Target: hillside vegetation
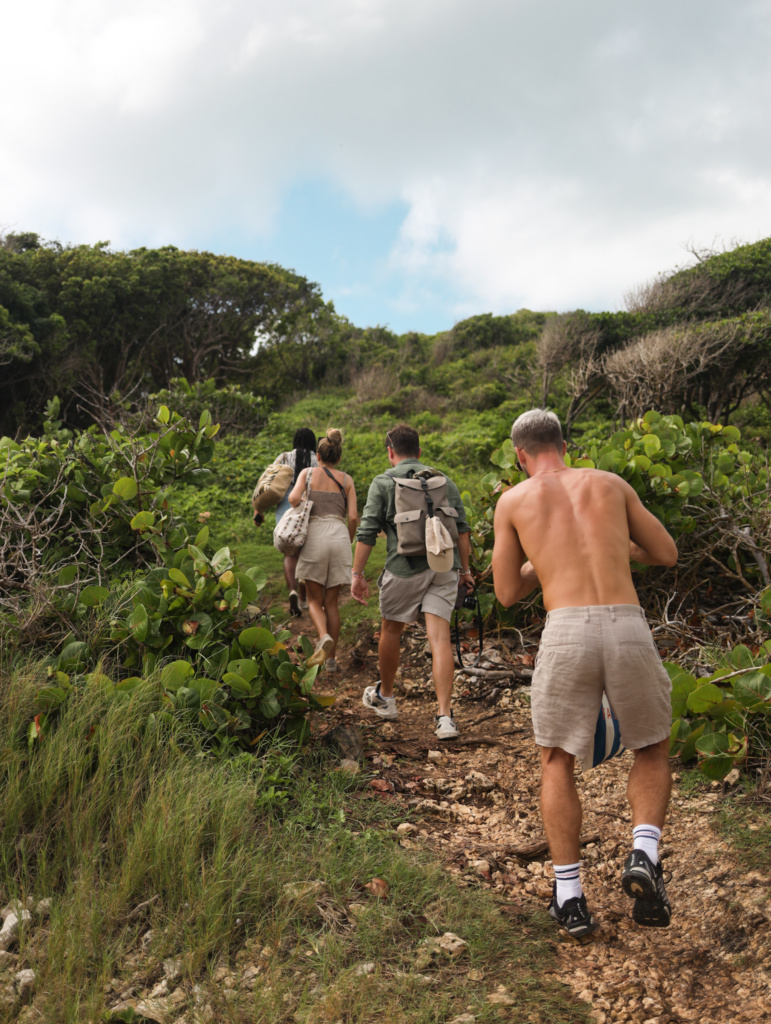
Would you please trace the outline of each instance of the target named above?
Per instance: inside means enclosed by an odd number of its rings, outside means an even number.
[[[508,435],[513,418],[533,404],[553,406],[568,427],[570,465],[592,465],[623,476],[675,536],[682,554],[676,576],[635,568],[645,608],[675,636],[669,667],[674,686],[673,752],[718,780],[737,765],[762,789],[769,787],[771,680],[771,498],[767,446],[771,433],[771,240],[712,255],[636,291],[624,313],[518,313],[474,316],[435,336],[354,327],[324,301],[317,286],[282,268],[171,248],[115,253],[108,245],[64,247],[29,234],[7,235],[0,246],[0,676],[2,690],[0,895],[6,900],[55,895],[59,900],[45,948],[23,938],[22,956],[41,967],[53,993],[42,1005],[48,1020],[77,1021],[101,1013],[105,984],[126,955],[144,964],[139,935],[149,917],[155,961],[188,951],[184,969],[191,983],[248,942],[281,952],[258,1019],[280,1019],[288,974],[309,965],[330,986],[329,1014],[306,1019],[369,1021],[379,1000],[411,1007],[403,1021],[436,1020],[431,1001],[414,978],[356,986],[353,972],[384,927],[398,939],[393,964],[407,966],[414,940],[472,916],[471,902],[453,903],[435,874],[386,849],[380,830],[390,814],[354,810],[355,780],[329,777],[328,754],[307,752],[310,715],[330,702],[313,691],[320,670],[307,639],[285,629],[279,563],[267,528],[255,531],[248,502],[257,476],[302,426],[344,428],[344,462],[363,502],[369,480],[384,468],[384,436],[396,420],[407,420],[420,430],[424,460],[445,470],[460,483],[472,530],[472,560],[487,628],[506,634],[541,622],[539,598],[508,612],[494,603],[489,572],[494,508],[500,489],[520,480]],[[321,950],[318,905],[339,916],[342,895],[383,864],[409,883],[345,948]],[[483,929],[464,924],[492,982],[494,956],[514,959],[511,941],[490,907],[473,906],[496,940],[485,954]],[[286,891],[304,872],[332,878],[330,899],[305,910]],[[542,1019],[579,1020],[581,1015],[548,990]],[[442,1014],[462,1011],[464,983],[448,974]],[[348,612],[348,628],[371,630],[375,599],[368,610]],[[530,1008],[532,981],[524,965],[521,998]],[[283,874],[269,878],[264,866],[284,859]]]

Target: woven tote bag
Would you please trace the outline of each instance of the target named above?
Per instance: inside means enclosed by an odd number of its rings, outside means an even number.
[[[279,504],[291,483],[293,475],[293,471],[291,466],[274,462],[266,468],[260,477],[255,487],[252,498],[253,511],[261,513]]]
[[[306,476],[306,486],[304,495],[298,506],[289,509],[282,517],[274,529],[273,536],[274,547],[284,555],[296,555],[304,543],[307,535],[309,517],[313,503],[309,496],[312,471],[309,467]]]

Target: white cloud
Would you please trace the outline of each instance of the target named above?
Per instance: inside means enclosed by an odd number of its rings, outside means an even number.
[[[714,237],[754,239],[771,233],[770,146],[764,127],[771,97],[768,59],[771,4],[754,0],[646,0],[584,0],[283,0],[232,0],[218,5],[202,0],[143,0],[119,8],[93,0],[28,0],[0,13],[0,130],[5,155],[0,165],[0,223],[73,242],[111,238],[114,246],[172,243],[200,247],[214,234],[264,237],[273,230],[283,197],[298,181],[327,178],[364,208],[405,200],[410,209],[389,258],[394,277],[410,276],[409,290],[391,300],[408,308],[429,290],[455,295],[453,312],[619,304],[625,289],[682,259],[682,242],[710,243]]]

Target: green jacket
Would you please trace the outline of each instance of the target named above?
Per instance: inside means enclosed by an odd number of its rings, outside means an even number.
[[[427,560],[424,556],[414,556],[409,559],[397,553],[398,539],[394,523],[395,509],[395,490],[394,477],[406,477],[411,469],[417,472],[430,467],[414,458],[406,458],[390,469],[374,478],[369,488],[368,495],[356,536],[356,540],[373,547],[381,530],[385,532],[387,541],[387,553],[385,568],[395,576],[408,577],[424,571],[429,568]],[[458,512],[457,525],[458,533],[468,533],[469,529],[458,487],[447,477],[447,491],[448,501]],[[454,569],[462,568],[457,548],[454,553]]]

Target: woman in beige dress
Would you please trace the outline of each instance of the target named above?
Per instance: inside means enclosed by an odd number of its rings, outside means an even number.
[[[340,631],[339,598],[340,587],[350,584],[352,561],[351,546],[358,523],[356,492],[351,477],[335,468],[342,455],[342,433],[330,427],[325,438],[320,439],[317,450],[317,467],[302,470],[288,496],[289,503],[295,507],[300,504],[306,489],[307,473],[311,473],[310,498],[313,503],[310,514],[307,537],[299,555],[296,570],[297,580],[305,580],[310,617],[319,636],[318,648],[326,653],[326,669],[333,672],[337,670],[335,655]]]

